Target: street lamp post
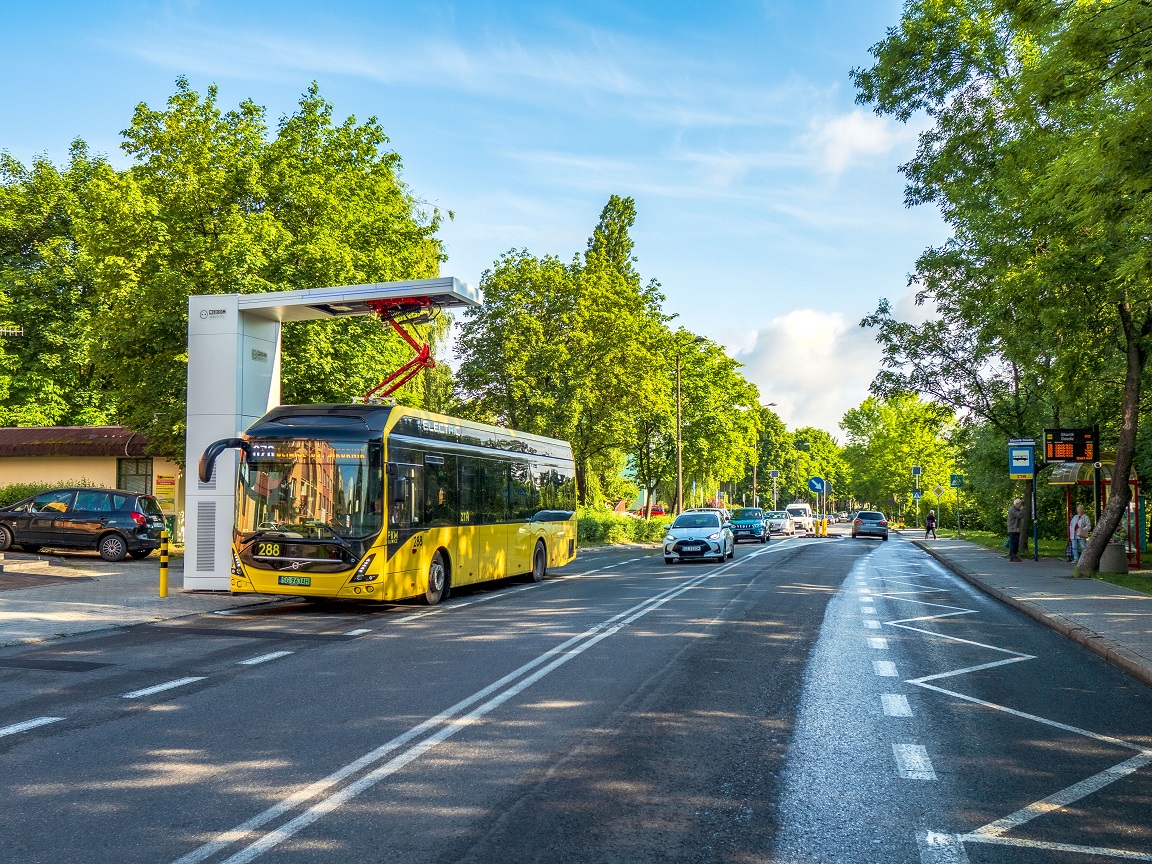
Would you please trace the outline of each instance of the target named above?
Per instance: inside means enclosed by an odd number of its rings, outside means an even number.
[[[683,486],[682,453],[681,410],[681,353],[684,346],[678,342],[676,350],[676,437],[677,463],[677,481],[676,504],[675,510],[677,514],[683,511]],[[699,344],[707,341],[701,336],[697,336],[687,344]]]
[[[753,483],[752,487],[753,495],[753,507],[759,507],[757,488],[757,484],[758,464],[760,456],[759,443],[759,436],[757,436],[757,444],[753,470]],[[777,403],[767,403],[764,407],[775,407]],[[775,507],[775,495],[774,497],[774,509]]]

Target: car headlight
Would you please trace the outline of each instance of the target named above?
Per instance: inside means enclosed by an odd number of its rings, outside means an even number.
[[[721,537],[721,532],[715,532],[715,533],[708,535],[707,540],[715,540]]]
[[[664,542],[669,543],[674,542],[677,538],[673,535],[669,534],[664,538]]]

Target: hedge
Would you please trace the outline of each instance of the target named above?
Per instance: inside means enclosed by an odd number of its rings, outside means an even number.
[[[581,508],[578,512],[578,545],[593,545],[632,542],[659,542],[665,533],[665,528],[670,522],[670,517],[661,517],[646,520],[593,508]]]
[[[0,506],[7,506],[15,503],[44,491],[60,488],[85,487],[93,487],[97,485],[86,479],[68,480],[51,483],[20,483],[0,486]]]

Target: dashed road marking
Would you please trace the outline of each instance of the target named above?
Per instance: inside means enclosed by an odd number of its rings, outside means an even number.
[[[59,717],[40,717],[3,727],[0,727],[0,737],[11,735],[37,728],[45,725],[63,720],[65,718]]]
[[[883,677],[900,677],[896,665],[891,661],[873,661],[874,674]]]
[[[239,662],[239,665],[256,665],[290,655],[295,652],[284,650],[269,653],[250,658]]]
[[[135,699],[176,688],[199,681],[205,680],[205,676],[191,676],[183,678],[177,679],[125,694],[121,698],[130,699]]]
[[[903,779],[924,780],[937,780],[936,775],[926,750],[923,746],[911,744],[893,744],[892,747],[897,766],[898,775]]]
[[[870,614],[868,615],[876,614],[876,608],[873,606],[861,606],[861,614]]]
[[[913,716],[907,697],[901,694],[890,694],[886,693],[881,695],[881,699],[884,715],[892,717],[909,717]]]
[[[349,631],[342,635],[349,636],[358,636],[367,634],[373,632],[371,629],[364,628],[360,628]]]
[[[870,637],[868,640],[870,647],[877,650],[887,650],[889,646],[887,638],[877,637]]]
[[[872,619],[868,619],[863,622],[866,629],[881,629],[880,621]]]

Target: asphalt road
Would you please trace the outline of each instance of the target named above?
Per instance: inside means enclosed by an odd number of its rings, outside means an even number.
[[[587,554],[539,586],[511,583],[458,595],[437,610],[403,605],[382,609],[289,602],[0,651],[0,860],[6,864],[317,862],[926,862],[930,864],[1152,860],[1152,691],[1050,630],[973,590],[907,543],[808,538],[740,546],[732,563],[669,565],[644,551]]]

